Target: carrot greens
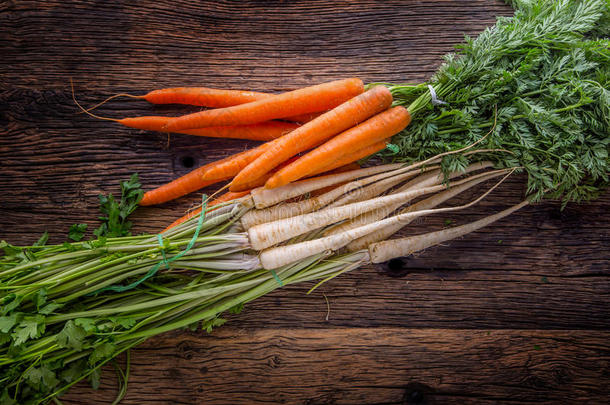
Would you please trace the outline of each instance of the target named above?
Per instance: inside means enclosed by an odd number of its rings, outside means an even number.
[[[608,4],[601,0],[522,1],[516,0],[511,3],[517,8],[513,18],[499,17],[496,25],[485,30],[475,39],[468,38],[455,54],[446,55],[444,64],[429,82],[438,98],[446,104],[431,104],[431,92],[427,86],[418,87],[390,85],[396,103],[404,105],[416,116],[411,125],[392,140],[399,146],[399,153],[385,152],[386,157],[400,161],[424,158],[473,143],[493,127],[491,133],[479,147],[509,150],[508,154],[472,155],[477,159],[489,159],[504,167],[523,167],[528,176],[528,191],[537,200],[543,197],[562,198],[564,202],[593,199],[608,182],[610,135],[610,55],[608,38],[597,37],[608,20]],[[459,155],[444,157],[442,165],[446,173],[467,166],[469,159]]]

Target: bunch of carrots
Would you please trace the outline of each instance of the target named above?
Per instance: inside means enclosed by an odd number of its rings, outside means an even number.
[[[256,187],[275,188],[302,179],[338,169],[378,152],[386,147],[389,138],[401,131],[411,122],[409,110],[401,106],[392,107],[393,97],[386,86],[374,86],[367,90],[360,79],[350,78],[307,87],[276,95],[248,91],[201,88],[171,88],[152,91],[142,97],[125,94],[116,95],[143,99],[155,104],[188,104],[210,108],[203,111],[174,118],[154,116],[127,118],[114,121],[132,128],[180,133],[202,136],[234,138],[267,141],[259,146],[198,168],[184,176],[145,193],[140,205],[154,205],[175,199],[215,183],[230,180],[228,184],[229,191],[216,200],[222,203],[243,196]],[[195,210],[171,225],[178,224],[199,212]]]

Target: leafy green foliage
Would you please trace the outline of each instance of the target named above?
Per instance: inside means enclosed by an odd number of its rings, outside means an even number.
[[[15,346],[19,346],[31,339],[38,338],[44,332],[45,328],[44,317],[40,315],[35,315],[33,316],[24,316],[22,321],[15,327],[13,333],[12,332],[13,343]]]
[[[129,231],[133,224],[125,219],[136,209],[143,195],[143,191],[140,189],[141,185],[139,182],[137,173],[133,173],[129,181],[121,181],[121,199],[117,202],[111,193],[107,196],[99,195],[100,203],[100,209],[103,215],[99,219],[103,222],[101,226],[93,232],[97,236],[118,237],[130,235]]]
[[[564,202],[592,199],[608,184],[610,136],[610,40],[598,36],[608,19],[608,2],[600,0],[574,1],[514,0],[510,2],[517,8],[513,18],[499,18],[495,26],[487,29],[475,39],[467,38],[465,44],[459,46],[456,54],[446,55],[444,64],[430,81],[440,98],[449,104],[433,107],[427,90],[422,88],[417,99],[410,93],[404,99],[399,86],[390,87],[397,103],[407,105],[415,117],[411,125],[393,140],[400,148],[400,154],[386,153],[387,158],[395,160],[421,160],[440,153],[465,147],[489,134],[476,148],[501,149],[509,151],[465,156],[446,156],[441,165],[445,172],[460,170],[474,160],[492,160],[500,167],[520,167],[528,174],[528,191],[534,199],[562,197]]]
[[[448,156],[441,162],[444,172],[461,170],[475,159],[493,159],[499,167],[521,167],[528,175],[530,192],[540,197],[548,189],[550,195],[561,193],[566,200],[590,199],[608,179],[608,118],[610,114],[608,88],[608,41],[598,36],[606,13],[598,0],[576,1],[540,1],[512,0],[518,9],[514,19],[501,18],[497,25],[474,40],[468,39],[455,55],[448,56],[445,64],[431,81],[439,97],[449,103],[442,106],[431,106],[428,85],[390,86],[398,104],[409,105],[416,116],[411,127],[394,139],[400,150],[385,152],[393,159],[418,159],[468,145],[490,132],[479,147],[507,149],[511,152],[464,156]],[[17,247],[0,241],[5,254],[0,260],[2,290],[0,294],[0,374],[4,384],[0,403],[43,403],[75,381],[88,378],[94,388],[99,386],[101,365],[149,337],[165,331],[189,326],[209,332],[226,322],[220,316],[230,302],[232,314],[241,311],[243,303],[272,290],[267,271],[207,273],[205,269],[194,278],[179,272],[160,274],[126,292],[90,294],[101,284],[114,278],[136,278],[161,259],[158,247],[151,235],[126,239],[113,239],[128,234],[131,226],[127,219],[142,196],[136,175],[121,184],[121,199],[100,196],[103,225],[94,232],[99,239],[46,247],[45,234],[37,246]],[[319,271],[312,262],[305,268],[287,269],[289,282],[312,280]],[[332,278],[360,260],[350,262],[345,255],[324,265],[337,267],[328,271]],[[210,235],[210,244],[230,246],[221,234],[215,242]],[[252,288],[242,286],[258,280],[262,281]],[[75,228],[73,237],[86,230]],[[183,245],[190,236],[180,240]]]
[[[97,345],[89,357],[89,362],[91,365],[95,365],[102,361],[107,359],[111,357],[116,350],[116,346],[109,342],[104,342],[104,343]]]
[[[81,327],[75,324],[72,320],[68,320],[65,324],[61,332],[56,335],[56,339],[58,344],[62,347],[67,348],[71,348],[80,351],[83,346],[83,339],[87,336],[87,332]]]
[[[18,319],[19,314],[14,313],[8,316],[4,316],[0,317],[0,332],[5,333],[6,333],[10,332],[15,325],[19,322],[19,317]]]
[[[221,326],[225,324],[226,323],[226,319],[218,317],[214,318],[204,322],[202,322],[201,328],[207,332],[208,333],[212,333],[213,329]]]
[[[47,391],[53,389],[59,382],[54,372],[44,365],[40,367],[31,367],[23,374],[23,378],[27,381],[30,386],[35,388],[41,391]]]
[[[87,224],[74,224],[70,227],[68,237],[72,240],[77,242],[81,240],[84,236],[84,232],[85,232],[87,228]]]
[[[33,294],[32,299],[33,303],[35,304],[37,309],[39,309],[46,303],[47,299],[47,292],[46,288],[41,288],[41,289],[37,291]]]
[[[34,246],[43,246],[47,243],[49,236],[48,232],[46,231],[45,231],[42,236],[38,239],[39,240],[32,245]]]

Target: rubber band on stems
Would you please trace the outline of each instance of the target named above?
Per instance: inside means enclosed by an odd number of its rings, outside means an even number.
[[[447,105],[448,103],[442,100],[438,99],[434,88],[432,85],[431,85],[426,86],[428,87],[430,93],[431,99],[432,104],[436,106],[437,105]]]
[[[95,295],[105,291],[124,292],[132,289],[154,276],[164,264],[169,271],[170,267],[170,263],[182,257],[193,247],[197,240],[204,221],[207,205],[208,197],[204,194],[202,198],[202,208],[194,234],[185,249],[176,255],[168,259],[165,252],[166,248],[163,238],[161,234],[157,234],[157,238],[161,249],[163,260],[155,265],[141,278],[127,285],[117,285],[104,287],[88,295]]]

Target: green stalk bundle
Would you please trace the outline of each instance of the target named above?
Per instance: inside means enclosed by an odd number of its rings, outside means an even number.
[[[226,322],[220,315],[225,312],[239,312],[244,304],[284,285],[331,277],[359,266],[365,256],[361,253],[326,258],[322,253],[271,272],[261,268],[257,255],[250,254],[246,234],[235,232],[234,224],[247,209],[239,203],[231,203],[204,213],[205,217],[195,218],[163,234],[163,244],[159,244],[156,237],[150,235],[102,239],[53,246],[3,247],[9,252],[0,263],[2,314],[0,318],[0,381],[3,391],[0,403],[39,403],[55,398],[79,380],[89,378],[96,387],[99,383],[100,367],[118,355],[154,335],[180,328],[211,330]],[[133,280],[144,280],[131,288],[116,288],[123,283]],[[160,263],[164,265],[155,274],[146,280],[145,275]],[[182,253],[178,260],[170,260]]]

